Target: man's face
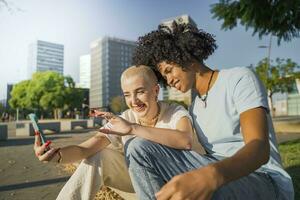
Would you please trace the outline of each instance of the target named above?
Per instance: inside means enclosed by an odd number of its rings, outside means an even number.
[[[152,108],[154,107],[157,102],[158,89],[158,85],[156,84],[151,83],[147,82],[143,76],[138,75],[134,75],[122,81],[121,85],[127,106],[135,112],[139,118],[144,118],[148,116],[146,115],[152,114],[153,110]]]
[[[183,69],[181,66],[175,63],[171,63],[163,61],[158,64],[158,69],[161,74],[165,79],[170,87],[173,87],[182,92],[186,92],[190,89],[191,89],[195,80],[195,76],[194,76],[192,71],[188,69],[184,70]]]

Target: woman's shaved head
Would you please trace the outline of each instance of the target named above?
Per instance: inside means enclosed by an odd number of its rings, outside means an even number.
[[[121,83],[123,86],[124,81],[128,80],[128,79],[133,77],[136,76],[142,77],[148,84],[152,86],[158,84],[158,82],[157,78],[155,74],[151,68],[143,65],[139,65],[141,66],[132,66],[128,68],[122,73],[121,78]]]

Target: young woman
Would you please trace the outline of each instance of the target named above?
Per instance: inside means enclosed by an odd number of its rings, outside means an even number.
[[[105,149],[111,142],[117,148],[121,139],[123,144],[130,143],[127,141],[151,141],[160,145],[176,149],[191,149],[193,131],[189,114],[183,107],[175,104],[169,104],[162,102],[158,102],[159,87],[155,74],[149,67],[143,66],[137,67],[133,66],[124,71],[121,78],[121,85],[126,102],[129,108],[120,117],[106,112],[95,111],[96,115],[104,117],[110,122],[98,131],[103,133],[98,133],[93,137],[79,145],[68,146],[59,148],[51,148],[45,154],[46,145],[40,145],[40,141],[37,134],[34,147],[35,153],[40,161],[52,161],[62,163],[68,163],[84,159],[79,166],[76,171],[61,191],[57,199],[92,199],[103,183],[101,176],[106,176],[111,182],[107,185],[129,192],[133,192],[128,173],[124,163],[124,158],[120,152],[116,154],[112,149]],[[100,166],[100,162],[106,166]],[[123,136],[121,138],[117,135]]]
[[[150,193],[156,193],[157,200],[178,199],[274,199],[292,199],[294,195],[292,181],[289,175],[283,170],[272,123],[270,116],[266,93],[264,88],[253,71],[247,68],[235,68],[223,70],[212,70],[202,62],[209,57],[217,47],[214,38],[209,34],[190,25],[174,23],[171,28],[162,26],[140,38],[134,57],[134,64],[151,66],[158,74],[159,80],[183,92],[192,89],[197,94],[191,106],[190,111],[199,140],[206,150],[207,155],[196,155],[191,152],[179,152],[167,147],[163,147],[147,142],[147,148],[140,148],[146,144],[140,143],[131,143],[127,148],[142,151],[137,155],[137,151],[127,152],[128,161],[134,188],[144,199],[155,199]]]

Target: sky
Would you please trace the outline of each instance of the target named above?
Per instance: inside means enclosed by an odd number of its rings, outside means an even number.
[[[9,9],[0,4],[0,100],[6,98],[6,87],[7,83],[16,83],[22,80],[26,79],[27,71],[28,49],[29,44],[37,40],[41,40],[63,44],[65,48],[64,63],[64,75],[70,75],[77,83],[79,80],[79,56],[90,53],[90,43],[99,38],[105,36],[110,36],[135,41],[141,36],[157,28],[158,24],[163,20],[172,17],[187,14],[196,22],[199,28],[214,35],[217,42],[218,47],[214,54],[205,63],[213,69],[222,69],[240,66],[248,66],[251,64],[255,65],[262,59],[267,56],[267,49],[258,48],[258,46],[269,44],[269,36],[259,39],[258,35],[252,35],[252,28],[246,31],[245,27],[240,26],[228,31],[221,30],[221,26],[222,22],[212,18],[210,11],[210,6],[219,1],[213,0],[191,0],[187,1],[179,0],[78,0],[7,0],[9,5]],[[280,46],[277,45],[277,38],[273,37],[271,53],[271,59],[280,58],[290,58],[300,65],[300,38],[295,38],[290,42],[281,42]]]

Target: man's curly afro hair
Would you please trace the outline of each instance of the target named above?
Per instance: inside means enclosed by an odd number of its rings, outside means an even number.
[[[160,25],[157,30],[155,30],[141,37],[139,37],[137,46],[133,56],[133,64],[137,66],[140,65],[146,65],[152,68],[155,72],[158,77],[159,81],[165,84],[165,82],[160,74],[157,70],[157,66],[160,62],[164,61],[169,62],[173,62],[178,64],[182,67],[184,67],[186,63],[191,61],[196,60],[202,63],[206,59],[212,54],[217,47],[215,41],[214,36],[201,30],[194,26],[190,24],[179,24],[174,21],[171,27]]]

